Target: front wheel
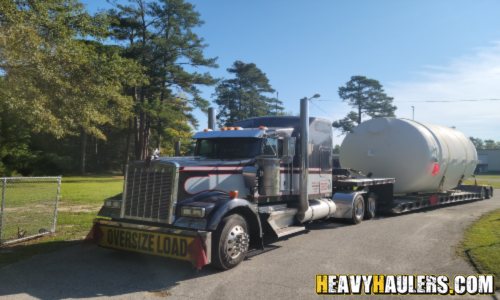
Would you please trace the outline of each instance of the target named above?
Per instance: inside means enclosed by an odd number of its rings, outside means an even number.
[[[362,222],[364,216],[365,206],[364,199],[361,195],[357,195],[354,200],[353,202],[352,211],[352,215],[350,221],[353,224],[358,224]]]
[[[230,269],[236,267],[245,257],[248,251],[249,243],[248,227],[245,218],[238,214],[233,214],[226,217],[221,221],[213,235],[212,252],[212,263],[214,267],[224,270]]]

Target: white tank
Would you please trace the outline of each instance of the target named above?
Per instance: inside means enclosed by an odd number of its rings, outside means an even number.
[[[365,174],[372,173],[374,177],[389,177],[397,179],[393,190],[395,194],[403,194],[415,192],[430,192],[443,191],[456,187],[460,180],[464,180],[471,176],[478,162],[476,150],[469,138],[457,130],[448,127],[421,123],[405,119],[389,118],[376,118],[364,122],[355,127],[345,138],[340,149],[340,165],[344,168],[352,168]]]

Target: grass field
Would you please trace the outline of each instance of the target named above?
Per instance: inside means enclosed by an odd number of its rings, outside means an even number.
[[[500,289],[500,266],[500,210],[497,210],[483,216],[479,220],[466,230],[463,241],[459,248],[460,254],[470,261],[481,274],[494,274],[496,278],[496,290]]]
[[[477,183],[480,184],[485,184],[493,186],[494,189],[500,189],[500,181],[493,181],[483,180],[479,178],[477,178]],[[474,179],[469,179],[465,181],[464,184],[473,184],[475,183]]]
[[[0,267],[40,254],[49,252],[71,246],[81,242],[81,239],[85,237],[92,225],[92,221],[97,215],[98,211],[103,204],[103,200],[121,193],[123,186],[123,176],[103,175],[94,175],[92,176],[70,177],[63,177],[61,185],[60,198],[57,220],[56,233],[50,236],[45,237],[10,246],[5,246],[0,249]],[[16,211],[14,206],[10,211],[11,218],[20,218],[30,214],[25,211]],[[5,233],[15,230],[17,233],[17,225],[12,228],[3,228]]]
[[[480,179],[481,178],[489,178],[500,179],[500,175],[489,175],[485,174],[487,175],[476,175],[476,178]]]

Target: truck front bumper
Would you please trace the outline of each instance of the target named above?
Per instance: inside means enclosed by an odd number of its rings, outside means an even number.
[[[94,227],[98,226],[102,235],[97,240],[97,244],[102,247],[143,253],[172,258],[192,261],[195,265],[199,265],[200,255],[206,255],[206,264],[211,263],[211,252],[212,232],[207,231],[183,229],[168,227],[154,226],[129,223],[121,221],[113,221],[101,219],[94,219]]]

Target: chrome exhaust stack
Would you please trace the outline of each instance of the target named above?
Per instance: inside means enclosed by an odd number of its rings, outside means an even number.
[[[299,201],[298,214],[302,214],[306,212],[309,208],[308,193],[308,177],[309,157],[308,153],[309,143],[309,99],[303,97],[300,104],[300,136],[301,140],[300,145],[301,152],[300,154],[301,172],[299,184],[300,191],[299,196]]]
[[[215,130],[216,128],[216,108],[212,107],[211,107],[209,108],[208,109],[208,129]]]
[[[174,147],[175,157],[177,157],[181,156],[181,142],[180,140],[175,142],[174,143]]]

